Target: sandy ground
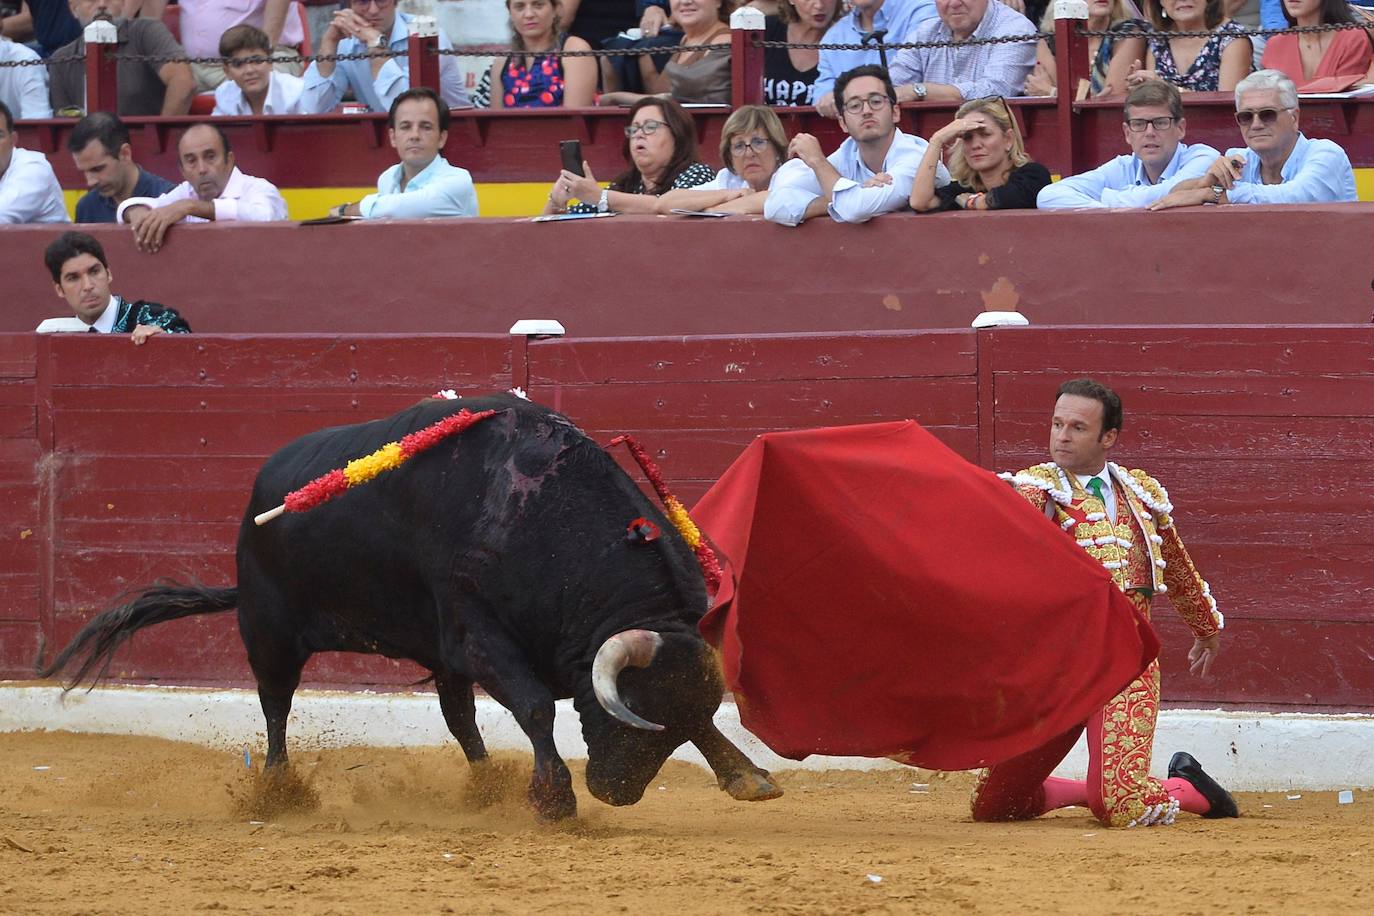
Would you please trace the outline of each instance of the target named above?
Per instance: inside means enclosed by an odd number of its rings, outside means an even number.
[[[718,790],[707,771],[671,762],[636,807],[612,809],[589,798],[574,762],[581,816],[562,826],[540,826],[522,804],[529,758],[499,757],[507,796],[481,809],[466,796],[467,769],[456,746],[419,750],[361,748],[295,753],[292,763],[319,800],[316,810],[260,817],[247,810],[259,796],[241,756],[157,739],[47,733],[0,734],[0,914],[158,914],[213,911],[329,914],[593,912],[673,913],[1365,913],[1374,911],[1374,793],[1356,790],[1354,804],[1338,805],[1335,793],[1239,795],[1243,819],[1217,822],[1183,816],[1174,827],[1108,831],[1077,809],[1029,823],[977,826],[966,816],[970,777],[914,771],[784,773],[785,797],[758,805],[734,802]]]

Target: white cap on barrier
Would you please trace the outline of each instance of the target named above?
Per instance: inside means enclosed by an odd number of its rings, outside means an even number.
[[[415,15],[410,19],[408,35],[418,37],[436,37],[438,33],[437,19],[433,16],[427,15]]]
[[[981,313],[973,320],[971,327],[976,329],[1003,327],[1029,326],[1029,321],[1023,314],[1013,311],[986,311]]]
[[[113,22],[106,20],[94,20],[84,28],[83,35],[86,44],[117,44],[117,29]]]
[[[522,319],[513,324],[509,333],[513,336],[549,337],[561,336],[565,335],[565,328],[559,321],[551,319]]]
[[[742,6],[734,11],[730,16],[729,25],[732,30],[764,30],[766,26],[764,13],[760,10],[749,6]]]
[[[38,333],[68,333],[89,332],[90,326],[75,316],[67,316],[45,319],[34,329]]]
[[[1088,5],[1086,0],[1054,0],[1054,13],[1055,19],[1067,19],[1084,20],[1088,19]]]

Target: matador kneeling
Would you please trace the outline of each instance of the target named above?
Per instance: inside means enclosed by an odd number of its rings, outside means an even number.
[[[1113,580],[1148,620],[1152,595],[1166,593],[1195,636],[1189,656],[1191,672],[1206,676],[1217,654],[1223,619],[1172,523],[1172,507],[1163,486],[1142,470],[1125,470],[1106,460],[1123,424],[1120,398],[1110,389],[1087,378],[1061,384],[1052,418],[1050,446],[1052,460],[1004,477],[1112,574]],[[1086,806],[1108,827],[1171,824],[1180,809],[1211,818],[1239,816],[1234,800],[1188,753],[1174,754],[1163,782],[1148,775],[1160,696],[1159,664],[1157,660],[1087,722],[1024,754],[983,771],[973,792],[973,819],[980,821],[1028,819],[1061,807]],[[1086,728],[1089,763],[1086,782],[1050,776]]]

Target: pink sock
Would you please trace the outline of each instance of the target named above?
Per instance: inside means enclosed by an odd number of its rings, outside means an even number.
[[[1165,779],[1162,784],[1170,796],[1178,801],[1181,809],[1188,812],[1200,815],[1205,814],[1210,810],[1210,804],[1200,792],[1189,782],[1179,777]]]
[[[1087,787],[1085,782],[1054,777],[1048,777],[1043,784],[1045,799],[1044,807],[1042,813],[1061,808],[1073,806],[1086,807],[1088,803],[1087,796]]]

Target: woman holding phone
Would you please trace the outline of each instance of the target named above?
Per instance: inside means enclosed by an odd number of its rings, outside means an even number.
[[[587,51],[591,48],[583,39],[571,36],[562,31],[562,0],[506,0],[512,32],[512,55],[491,64],[491,84],[492,88],[490,108],[590,107],[594,102],[597,71],[595,59],[590,57],[562,57],[549,53],[555,51]]]
[[[550,191],[544,214],[567,212],[580,213],[606,212],[655,213],[659,196],[672,190],[697,186],[712,180],[713,173],[710,167],[699,161],[695,127],[689,115],[675,101],[647,96],[633,105],[625,132],[623,152],[628,168],[613,180],[608,189],[602,189],[588,166],[583,162],[583,175],[564,168]]]

